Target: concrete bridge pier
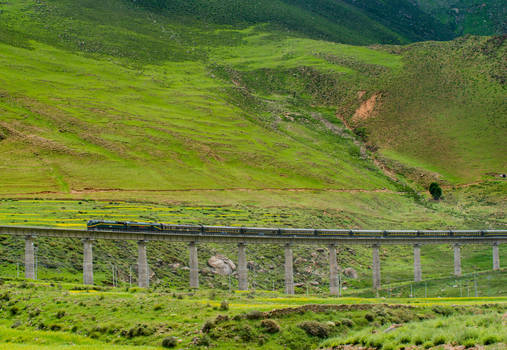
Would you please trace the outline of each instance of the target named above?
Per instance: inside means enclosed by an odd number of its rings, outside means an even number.
[[[339,295],[338,276],[338,268],[336,252],[336,245],[331,243],[328,247],[329,251],[329,255],[330,277],[330,294],[334,296],[338,296]]]
[[[26,236],[25,239],[25,254],[24,258],[25,268],[25,278],[30,279],[35,279],[35,256],[34,241],[34,237],[32,236]]]
[[[149,274],[148,276],[149,271],[147,259],[146,247],[147,241],[141,239],[138,243],[138,286],[142,288],[149,288]]]
[[[193,288],[198,289],[199,287],[199,280],[198,259],[197,246],[195,242],[190,242],[189,245],[189,250],[190,284],[190,288]]]
[[[380,246],[378,244],[374,244],[372,247],[372,270],[373,288],[376,292],[380,289],[381,285],[381,278],[380,261],[379,250]]]
[[[500,265],[499,252],[498,242],[494,242],[496,243],[493,243],[493,270],[498,270],[500,269]]]
[[[238,289],[241,291],[247,291],[248,289],[248,274],[246,256],[246,244],[244,243],[239,243],[238,246]]]
[[[414,281],[419,283],[422,279],[422,273],[420,257],[421,258],[420,248],[420,244],[414,244]]]
[[[293,255],[292,246],[289,242],[285,246],[285,293],[291,295],[295,294],[294,293],[294,288],[293,267]]]
[[[459,243],[455,243],[454,246],[454,275],[459,277],[462,273],[461,266],[461,252]]]
[[[84,246],[83,255],[83,284],[88,285],[93,285],[93,253],[92,255],[93,244],[92,240],[88,238],[83,239],[83,248]]]

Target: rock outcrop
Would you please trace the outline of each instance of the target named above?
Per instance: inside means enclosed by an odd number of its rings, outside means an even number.
[[[217,254],[217,255],[210,257],[207,262],[210,267],[212,267],[214,273],[222,275],[228,275],[232,274],[233,271],[236,270],[236,266],[233,262],[233,261],[223,255]]]

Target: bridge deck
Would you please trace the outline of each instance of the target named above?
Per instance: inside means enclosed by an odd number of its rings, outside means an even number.
[[[437,230],[424,230],[420,236],[414,235],[419,231],[415,230],[349,230],[356,234],[366,233],[370,236],[355,236],[351,235],[337,236],[297,236],[297,229],[294,229],[294,236],[290,236],[291,229],[284,229],[285,235],[268,235],[224,234],[196,234],[176,232],[141,232],[119,231],[91,231],[84,229],[73,229],[38,227],[6,226],[0,226],[0,235],[30,236],[64,238],[126,240],[133,240],[212,243],[227,243],[282,244],[292,243],[297,244],[360,244],[364,245],[383,244],[434,244],[457,243],[467,244],[490,243],[496,242],[503,243],[507,242],[507,230],[461,230],[453,231],[453,236],[449,235],[449,231]]]

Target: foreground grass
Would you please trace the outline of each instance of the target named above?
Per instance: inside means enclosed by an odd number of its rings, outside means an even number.
[[[206,290],[196,292],[166,291],[153,292],[136,289],[81,290],[81,286],[73,285],[30,284],[6,282],[0,288],[0,348],[7,348],[11,345],[32,347],[69,346],[74,343],[78,349],[117,348],[130,349],[124,345],[149,346],[160,346],[163,339],[173,336],[179,348],[195,348],[211,346],[220,349],[232,349],[240,345],[250,349],[308,349],[336,344],[360,342],[381,349],[374,342],[383,340],[381,331],[372,335],[372,329],[382,331],[393,323],[402,323],[403,326],[385,336],[394,347],[397,343],[411,344],[419,343],[419,338],[427,345],[430,338],[435,346],[440,340],[429,336],[432,327],[439,330],[432,335],[445,337],[443,343],[467,341],[479,344],[495,344],[505,341],[499,321],[507,308],[507,300],[503,298],[383,299],[302,297],[288,297],[274,292],[229,293]],[[461,325],[462,330],[453,334]],[[467,334],[463,329],[471,329]]]
[[[331,339],[323,343],[322,347],[331,347],[343,344],[358,344],[378,349],[392,350],[410,346],[420,346],[427,348],[451,343],[468,347],[473,347],[477,345],[489,345],[499,343],[507,344],[507,332],[505,332],[505,320],[500,313],[489,313],[481,310],[480,314],[451,316],[417,322],[411,322],[391,332],[385,332],[389,327],[383,326],[367,327],[346,337]],[[379,327],[384,329],[380,332],[376,331]],[[378,313],[376,317],[382,317]]]

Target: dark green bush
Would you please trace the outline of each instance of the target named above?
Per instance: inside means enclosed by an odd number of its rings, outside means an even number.
[[[322,338],[325,338],[329,336],[330,329],[329,328],[326,324],[316,321],[305,321],[301,323],[297,326],[299,327],[305,331],[308,335],[315,336]]]
[[[167,348],[172,348],[176,346],[177,344],[177,340],[176,338],[171,336],[171,337],[164,338],[162,342],[162,347]]]
[[[208,336],[206,335],[204,335],[195,339],[194,344],[198,346],[209,346],[210,344],[210,340]]]
[[[446,340],[444,336],[442,335],[440,335],[433,338],[433,344],[436,346],[440,345],[445,344]]]
[[[351,320],[347,318],[343,318],[345,319],[341,319],[340,322],[342,326],[351,328],[352,327],[354,326],[354,321]]]
[[[270,319],[266,319],[261,321],[261,325],[267,333],[276,333],[280,331],[280,327],[276,321]]]
[[[9,311],[10,311],[10,314],[13,315],[13,316],[18,314],[19,312],[19,308],[16,306],[12,306]]]
[[[442,194],[442,190],[438,183],[434,182],[432,183],[431,183],[429,187],[429,191],[433,198],[433,199],[437,200],[441,198]]]
[[[244,326],[237,327],[236,330],[237,333],[243,341],[248,342],[254,339],[254,333],[252,328],[248,325],[244,325]]]
[[[48,328],[52,331],[58,331],[62,329],[62,326],[58,324],[50,324]]]
[[[365,315],[365,319],[370,322],[371,322],[375,319],[375,315],[371,314],[372,313],[368,313]]]
[[[224,300],[223,300],[220,305],[220,310],[225,311],[229,310],[229,305],[228,301]]]
[[[215,325],[213,321],[209,320],[207,320],[203,326],[201,330],[203,333],[207,333],[212,329],[216,326]]]
[[[0,295],[0,300],[7,301],[11,300],[10,299],[10,296],[8,292],[4,292],[4,293]]]
[[[499,338],[497,336],[493,335],[487,335],[481,339],[482,344],[487,345],[495,344],[495,343],[499,342]]]
[[[246,314],[246,318],[250,320],[256,320],[263,319],[265,316],[263,312],[256,310],[254,310]]]

